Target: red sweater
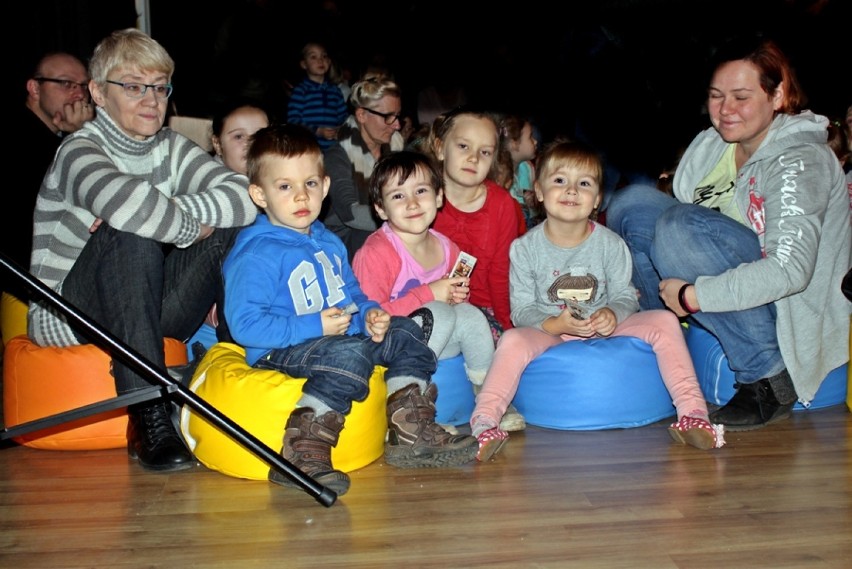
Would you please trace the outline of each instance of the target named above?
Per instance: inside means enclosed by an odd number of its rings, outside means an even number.
[[[476,257],[477,261],[471,276],[471,291],[469,300],[475,306],[492,308],[497,319],[504,329],[512,328],[509,298],[509,249],[511,244],[521,233],[518,214],[519,204],[506,190],[490,180],[485,180],[487,195],[483,207],[474,212],[463,212],[457,209],[446,199],[435,220],[433,228],[451,239],[464,251]]]

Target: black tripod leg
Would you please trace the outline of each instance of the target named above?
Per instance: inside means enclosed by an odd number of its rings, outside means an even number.
[[[72,325],[76,324],[89,336],[97,339],[96,343],[155,384],[166,387],[172,396],[188,406],[239,444],[282,474],[286,475],[324,506],[329,507],[336,501],[337,494],[308,476],[253,435],[174,379],[164,370],[158,368],[143,356],[89,318],[79,310],[9,259],[5,254],[0,253],[0,265],[15,278],[21,281],[38,296],[44,299],[64,314]],[[75,418],[76,409],[66,412],[68,417]],[[66,414],[59,414],[51,418],[55,419]]]

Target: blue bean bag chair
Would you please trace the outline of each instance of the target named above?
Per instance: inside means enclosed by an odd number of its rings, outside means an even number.
[[[735,378],[720,344],[711,333],[697,325],[687,327],[686,342],[695,366],[700,386],[708,402],[717,405],[725,405],[735,393]],[[819,409],[843,403],[847,396],[848,380],[847,376],[848,364],[844,364],[831,372],[826,376],[808,409]],[[797,402],[794,406],[794,410],[805,410],[804,406]]]
[[[633,337],[615,337],[566,342],[552,347],[533,360],[523,372],[513,403],[529,424],[541,427],[568,430],[595,430],[639,427],[675,415],[675,409],[659,372],[656,357],[649,344]]]
[[[475,406],[475,397],[472,386],[464,369],[464,359],[462,354],[454,357],[438,361],[437,371],[431,379],[438,389],[438,395],[436,403],[436,422],[445,425],[463,425],[469,423],[471,415]]]
[[[218,341],[215,328],[206,323],[204,323],[186,343],[188,361],[194,360],[193,345],[199,341],[207,351],[214,346]]]

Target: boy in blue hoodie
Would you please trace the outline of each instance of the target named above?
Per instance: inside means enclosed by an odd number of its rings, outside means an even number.
[[[347,251],[341,240],[316,219],[331,182],[324,171],[322,150],[311,132],[299,125],[275,125],[257,131],[247,153],[250,198],[263,210],[254,223],[241,231],[223,265],[225,284],[225,314],[235,341],[245,347],[247,363],[255,368],[277,370],[294,377],[307,377],[302,395],[286,423],[281,455],[320,483],[342,495],[349,489],[349,477],[331,466],[331,448],[336,445],[352,402],[366,398],[369,380],[376,365],[386,366],[388,435],[384,457],[388,464],[405,468],[461,465],[474,459],[478,448],[476,439],[468,435],[451,435],[434,422],[437,388],[430,380],[437,367],[436,357],[425,341],[420,327],[410,318],[392,317],[363,293],[348,261]],[[269,481],[285,486],[297,485],[271,468]]]

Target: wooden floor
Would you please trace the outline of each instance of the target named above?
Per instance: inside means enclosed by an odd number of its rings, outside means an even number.
[[[787,568],[849,568],[852,564],[852,414],[841,404],[827,409],[797,412],[791,420],[758,431],[729,435],[726,448],[703,452],[671,443],[663,423],[627,430],[584,432],[530,428],[513,436],[505,450],[491,462],[441,470],[400,470],[378,461],[352,474],[352,489],[329,508],[298,490],[233,478],[202,468],[172,475],[147,473],[127,458],[125,451],[46,451],[17,446],[0,447],[0,567],[7,568],[268,568],[272,567],[457,568],[677,568],[688,569]]]

